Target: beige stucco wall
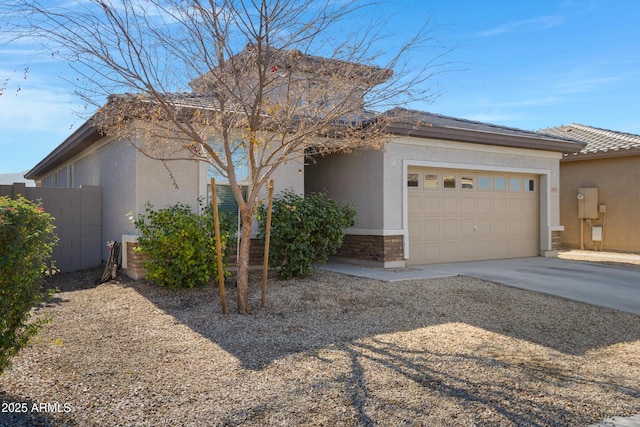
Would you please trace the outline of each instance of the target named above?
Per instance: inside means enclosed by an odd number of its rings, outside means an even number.
[[[640,156],[630,156],[601,159],[561,162],[561,189],[560,194],[561,220],[566,229],[561,234],[563,247],[580,248],[580,222],[578,218],[578,202],[577,198],[578,188],[587,187],[598,187],[599,203],[606,205],[604,237],[604,250],[640,253],[640,185]],[[594,244],[591,240],[590,226],[585,224],[584,240],[586,249],[594,249]],[[601,219],[593,224],[603,224]],[[596,246],[600,250],[600,242]]]
[[[109,255],[106,241],[121,241],[123,231],[132,231],[133,226],[128,219],[126,214],[132,207],[135,200],[135,194],[130,191],[121,191],[130,187],[131,178],[135,173],[136,168],[134,148],[123,142],[114,142],[110,139],[105,138],[94,146],[70,161],[69,164],[73,164],[74,178],[74,186],[87,185],[100,185],[102,189],[102,259],[107,260]]]
[[[130,177],[136,179],[127,185],[128,191],[135,191],[135,203],[125,213],[131,210],[138,215],[144,213],[146,202],[151,203],[155,209],[160,209],[179,202],[191,206],[194,211],[198,211],[199,183],[199,165],[197,161],[178,160],[163,162],[148,157],[136,150],[136,173]]]
[[[342,204],[348,204],[355,208],[357,213],[354,229],[375,231],[384,229],[384,193],[382,189],[384,184],[383,167],[383,152],[374,150],[361,150],[349,155],[341,154],[335,154],[316,158],[315,162],[309,161],[305,171],[305,192],[318,192],[326,189],[328,196]]]
[[[300,195],[304,195],[304,162],[300,159],[293,159],[289,161],[281,164],[273,172],[270,177],[274,182],[274,195],[285,190],[291,190]],[[263,199],[267,197],[268,192],[267,188],[263,188],[260,194]]]

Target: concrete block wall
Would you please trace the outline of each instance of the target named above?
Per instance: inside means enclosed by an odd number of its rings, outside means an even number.
[[[102,263],[102,219],[101,190],[101,186],[81,186],[80,211],[80,245],[81,249],[80,258],[80,265],[84,268],[93,265],[98,265]]]
[[[0,196],[7,196],[13,199],[17,198],[20,194],[26,197],[26,185],[23,183],[15,183],[12,185],[0,185]]]
[[[56,267],[62,271],[74,271],[98,266],[102,264],[101,249],[101,226],[102,222],[101,213],[101,186],[83,186],[76,188],[27,187],[22,184],[0,185],[0,195],[6,195],[14,198],[21,195],[30,200],[34,201],[41,200],[44,210],[54,217],[55,232],[59,239],[58,243],[54,248],[52,257]]]

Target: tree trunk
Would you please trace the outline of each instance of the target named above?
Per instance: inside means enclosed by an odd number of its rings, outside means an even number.
[[[250,240],[252,221],[252,211],[246,208],[246,212],[241,212],[241,231],[239,252],[237,262],[237,296],[238,312],[242,314],[248,314],[249,310],[248,295],[249,277]]]

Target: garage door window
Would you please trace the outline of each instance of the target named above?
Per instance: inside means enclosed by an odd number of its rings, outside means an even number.
[[[496,177],[494,179],[494,191],[505,191],[506,189],[506,178]]]
[[[487,176],[481,176],[479,177],[478,178],[478,190],[481,191],[490,191],[491,187],[490,188],[491,178]]]
[[[525,182],[525,192],[534,192],[535,190],[535,180],[531,179],[526,179]]]
[[[512,192],[520,192],[521,190],[521,182],[519,178],[510,178],[509,181],[509,191]]]
[[[464,190],[473,190],[474,188],[474,177],[472,176],[467,176],[463,175],[461,178],[461,188]]]
[[[456,183],[457,179],[455,175],[444,175],[443,180],[443,188],[446,189],[454,189],[458,188]]]
[[[418,187],[418,180],[419,174],[415,173],[411,173],[407,174],[407,186],[410,187]]]
[[[426,173],[428,174],[425,174],[424,184],[424,188],[427,189],[439,189],[438,174],[432,174]]]

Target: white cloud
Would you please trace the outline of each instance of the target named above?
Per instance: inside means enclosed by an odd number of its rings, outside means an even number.
[[[508,123],[515,122],[519,122],[525,120],[529,118],[528,116],[521,113],[507,112],[495,111],[497,112],[481,112],[468,114],[464,118],[469,120],[487,123],[498,124],[504,125]]]
[[[0,126],[3,132],[20,131],[25,132],[42,131],[54,129],[60,129],[71,126],[79,120],[72,112],[71,96],[67,91],[56,89],[49,90],[32,83],[28,79],[20,86],[12,82],[0,97]]]
[[[559,15],[552,15],[550,16],[542,16],[526,20],[510,22],[506,23],[485,31],[478,33],[478,36],[483,37],[509,33],[517,31],[535,31],[548,29],[559,25],[564,21],[564,17]]]
[[[573,94],[589,92],[600,89],[604,86],[609,85],[621,79],[617,76],[609,76],[607,77],[594,77],[578,78],[566,77],[561,81],[557,82],[554,86],[554,91],[563,94]]]
[[[533,97],[514,99],[506,101],[496,102],[492,102],[485,106],[493,108],[513,108],[534,107],[547,106],[556,104],[562,100],[555,96],[547,96],[545,97]]]

